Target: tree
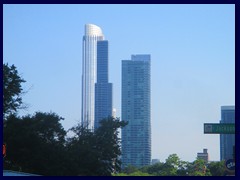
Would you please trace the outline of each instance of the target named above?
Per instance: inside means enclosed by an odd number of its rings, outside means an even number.
[[[165,176],[176,176],[177,174],[178,167],[180,163],[180,158],[176,155],[178,154],[171,154],[166,160],[165,164],[164,162],[162,173],[161,171],[160,175]]]
[[[21,108],[22,102],[22,98],[21,96],[23,92],[22,91],[22,83],[26,82],[25,80],[20,77],[16,68],[14,65],[10,66],[7,64],[3,64],[3,114],[4,118],[12,113],[14,113],[18,110],[17,109]]]
[[[138,171],[138,168],[132,165],[130,165],[126,166],[124,169],[123,168],[121,172],[126,174],[130,174]],[[143,172],[145,171],[140,170]]]
[[[147,171],[147,170],[149,167],[150,166],[145,166],[141,168],[138,168],[134,166],[130,165],[128,165],[128,166],[124,168],[121,172],[122,173],[114,174],[114,176],[152,176],[152,174],[149,174]]]
[[[101,120],[100,127],[93,132],[80,125],[73,128],[71,130],[75,135],[71,138],[68,139],[67,146],[67,150],[69,154],[72,159],[70,161],[72,166],[70,170],[72,175],[103,176],[111,176],[112,173],[119,172],[121,163],[119,158],[121,154],[120,145],[120,138],[118,138],[118,129],[126,125],[128,123],[121,121],[117,118],[110,117],[105,119]]]
[[[199,158],[192,162],[183,161],[176,155],[178,154],[172,154],[167,158],[165,163],[161,162],[151,165],[144,166],[140,168],[136,168],[136,167],[130,165],[125,168],[121,171],[122,172],[114,175],[117,176],[139,176],[143,175],[160,176],[224,176],[226,172],[225,173],[224,161],[218,162],[211,162],[207,164],[203,159],[199,159]]]
[[[119,137],[118,136],[119,132],[118,129],[123,127],[127,125],[127,122],[123,121],[122,120],[121,122],[119,118],[108,117],[100,121],[100,127],[95,130],[96,142],[96,148],[97,152],[101,152],[100,154],[101,168],[99,173],[103,175],[110,175],[114,172],[115,173],[120,171],[121,169],[121,164],[120,157],[121,153],[120,144],[121,142]]]
[[[153,176],[150,174],[139,171],[135,171],[137,172],[134,172],[128,175],[129,176]]]
[[[78,176],[91,176],[98,175],[96,171],[97,168],[99,168],[98,153],[96,150],[95,139],[94,133],[82,126],[82,125],[78,124],[78,125],[68,130],[74,134],[74,136],[70,138],[68,138],[66,148],[67,153],[68,151],[68,161],[70,166],[68,166],[68,171],[67,175]]]
[[[4,142],[6,142],[8,148],[6,157],[5,162],[5,168],[10,169],[43,175],[64,175],[66,168],[66,159],[64,143],[65,145],[65,137],[66,133],[62,126],[59,122],[64,119],[53,113],[44,113],[38,112],[32,116],[28,115],[21,118],[14,115],[10,115],[5,123],[4,130]]]
[[[209,170],[212,176],[223,176],[225,171],[224,162],[225,161],[222,161],[218,162],[210,162],[207,167],[208,167]]]
[[[153,175],[157,176],[161,176],[163,172],[164,168],[164,163],[161,162],[151,165],[143,167],[140,169],[142,172],[146,172]]]
[[[161,162],[152,165],[146,166],[145,166],[139,169],[143,172],[146,172],[152,175],[161,176],[186,176],[187,174],[187,168],[188,162],[182,161],[180,159],[177,155],[178,154],[172,154],[167,158],[165,163]]]
[[[190,176],[207,176],[211,175],[211,174],[207,168],[205,161],[203,159],[197,158],[199,159],[196,159],[193,163],[189,164],[188,168],[188,172]]]
[[[190,163],[186,161],[180,161],[177,172],[178,177],[179,176],[188,176],[188,168]]]
[[[180,158],[176,155],[178,154],[172,154],[167,157],[169,158],[167,158],[165,163],[169,165],[169,166],[173,166],[174,168],[178,168],[178,167],[180,164]]]

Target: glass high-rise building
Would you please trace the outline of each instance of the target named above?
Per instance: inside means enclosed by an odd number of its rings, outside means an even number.
[[[97,78],[97,41],[102,40],[104,40],[104,36],[102,32],[101,28],[93,24],[86,24],[85,27],[85,34],[83,37],[83,47],[82,52],[83,50],[82,73],[82,102],[81,117],[81,121],[83,126],[93,130],[94,128],[95,106],[95,85]]]
[[[94,129],[98,128],[100,124],[98,123],[103,119],[112,116],[112,83],[108,83],[108,43],[107,39],[102,41],[98,41],[97,44],[97,81],[95,85],[95,114]]]
[[[138,167],[150,165],[151,161],[151,129],[150,106],[150,55],[132,55],[131,60],[123,60],[122,63],[122,120],[128,121],[128,125],[122,128],[122,167],[126,167],[128,165],[132,165]]]
[[[234,158],[233,157],[233,146],[235,146],[235,134],[220,134],[220,160],[225,160]],[[221,109],[221,118],[220,123],[234,123],[235,125],[235,106],[222,106]]]

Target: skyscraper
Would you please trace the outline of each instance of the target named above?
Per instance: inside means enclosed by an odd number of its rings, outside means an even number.
[[[130,164],[134,166],[139,167],[151,164],[151,131],[150,108],[150,55],[132,55],[131,60],[123,60],[122,63],[122,120],[128,121],[128,125],[122,129],[122,162],[123,168]]]
[[[98,128],[100,124],[99,123],[103,118],[107,118],[108,116],[112,116],[112,83],[108,83],[108,41],[104,40],[105,41],[98,41],[97,44],[97,81],[95,85],[95,114],[94,129]]]
[[[97,70],[97,41],[102,40],[104,40],[104,36],[102,32],[101,28],[93,24],[86,24],[85,27],[85,34],[83,37],[83,47],[82,52],[83,50],[82,73],[82,102],[81,117],[81,121],[83,126],[93,130],[94,129],[95,103],[95,86],[97,75],[96,76]]]
[[[235,134],[220,134],[220,160],[225,160],[234,158],[233,157],[233,146],[235,146]],[[221,118],[220,123],[234,123],[235,125],[235,106],[222,106],[221,109]]]

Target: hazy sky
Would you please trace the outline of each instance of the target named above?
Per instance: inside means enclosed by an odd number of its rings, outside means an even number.
[[[164,162],[169,154],[176,153],[182,160],[191,161],[195,160],[198,152],[202,152],[203,148],[207,148],[211,160],[220,160],[220,148],[219,135],[203,134],[203,123],[218,123],[221,118],[220,109],[221,105],[235,105],[235,5],[104,5],[3,5],[3,61],[11,64],[15,64],[19,72],[26,81],[23,88],[30,91],[23,97],[23,101],[30,106],[27,111],[21,111],[21,115],[32,114],[37,111],[48,112],[52,111],[65,118],[62,124],[66,130],[80,122],[81,112],[82,38],[84,34],[84,25],[89,22],[101,27],[106,38],[109,42],[109,58],[110,80],[113,84],[114,106],[117,110],[117,116],[121,117],[121,60],[130,59],[132,54],[151,54],[151,113],[152,135],[152,158],[157,158]]]

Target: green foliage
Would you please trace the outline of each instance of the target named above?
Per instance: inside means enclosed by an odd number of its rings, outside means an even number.
[[[14,65],[10,66],[7,64],[3,64],[3,114],[4,118],[5,118],[11,114],[17,112],[17,109],[21,108],[22,102],[22,98],[21,96],[23,92],[22,91],[22,83],[26,82],[25,80],[20,77],[16,68]]]
[[[165,163],[160,162],[152,165],[146,166],[139,168],[139,169],[135,167],[130,165],[122,170],[122,172],[129,176],[135,173],[138,174],[139,171],[143,173],[145,173],[152,176],[183,176],[187,175],[187,162],[183,161],[181,161],[179,157],[175,154],[172,154],[167,158]]]
[[[113,172],[112,176],[130,176],[128,174],[124,173],[118,173],[114,174]]]
[[[118,137],[118,128],[124,127],[127,123],[111,117],[108,118],[104,119],[100,122],[100,127],[94,132],[89,131],[91,130],[86,129],[80,125],[76,126],[70,130],[76,135],[69,139],[67,143],[67,149],[71,158],[72,156],[71,162],[74,164],[71,170],[71,174],[78,175],[85,175],[89,176],[94,175],[102,176],[102,175],[106,176],[110,176],[114,173],[119,172],[121,163],[119,157],[121,155],[120,144],[120,140]]]
[[[5,162],[5,169],[17,169],[24,172],[34,173],[44,175],[62,175],[64,168],[63,162],[64,154],[64,138],[66,133],[59,121],[63,119],[62,118],[53,113],[43,113],[39,112],[32,116],[27,116],[20,118],[14,115],[10,115],[8,119],[4,123],[4,141],[7,145],[7,154]]]
[[[163,166],[163,170],[164,170],[161,174],[161,175],[168,176],[176,176],[177,174],[178,167],[180,163],[180,158],[176,155],[178,154],[171,154],[166,160],[165,164]]]
[[[68,160],[70,165],[70,167],[68,170],[67,175],[72,175],[76,176],[81,175],[96,175],[95,169],[95,165],[98,166],[97,156],[96,155],[96,151],[94,147],[95,142],[95,138],[93,133],[89,130],[79,125],[75,127],[70,130],[75,134],[74,137],[68,139],[66,147],[67,151]]]
[[[145,171],[144,169],[146,168],[142,167],[144,168],[140,168],[144,171],[142,172],[148,172],[146,173],[152,174],[158,176],[160,176],[162,173],[164,169],[164,163],[159,162],[159,163],[154,164],[150,166],[147,166]]]
[[[133,173],[139,170],[138,169],[138,168],[134,166],[130,165],[129,165],[123,169],[122,172],[122,173],[129,174]]]
[[[186,161],[180,161],[177,172],[178,177],[179,176],[187,176],[188,174],[188,168],[190,163]]]
[[[178,154],[172,154],[167,158],[165,163],[157,163],[148,167],[147,171],[150,175],[151,174],[158,176],[182,176],[186,175],[186,162],[180,160],[180,158],[176,155]]]
[[[208,166],[208,168],[212,176],[223,176],[225,171],[225,168],[224,161],[219,161],[221,162],[210,162]]]
[[[131,166],[129,166],[123,169],[125,169],[124,171],[126,172],[116,173],[118,174],[113,174],[113,176],[154,176],[148,173],[144,172],[140,171],[142,170],[137,170],[139,169],[135,167],[130,165]]]
[[[114,119],[113,117],[108,117],[110,118],[103,119],[100,123],[100,127],[95,131],[96,141],[96,151],[101,153],[100,155],[101,167],[107,167],[105,168],[101,168],[100,172],[104,175],[109,175],[113,172],[119,172],[121,169],[121,163],[120,159],[121,151],[120,147],[121,143],[120,139],[118,136],[119,132],[118,129],[123,127],[127,125],[127,122],[123,121],[120,121],[119,118]]]
[[[137,172],[134,172],[128,175],[129,176],[153,176],[150,174],[139,171],[135,171]]]
[[[128,123],[110,117],[101,121],[101,126],[94,132],[91,131],[79,125],[70,129],[74,134],[74,136],[66,140],[66,133],[59,121],[64,119],[53,113],[44,113],[38,112],[32,116],[29,115],[21,118],[11,114],[4,123],[4,141],[7,145],[7,155],[4,161],[4,169],[9,169],[31,173],[52,176],[50,175],[59,176],[67,175],[72,176],[85,175],[92,176],[101,175],[110,176],[114,173],[119,172],[121,163],[119,157],[121,155],[120,146],[120,140],[118,137],[118,129],[126,125]]]
[[[153,175],[148,173],[148,168],[151,166],[145,166],[141,168],[138,168],[134,166],[130,165],[128,165],[128,166],[123,169],[122,169],[121,173],[117,174],[117,176],[151,176]]]
[[[145,176],[143,175],[150,176],[202,176],[223,176],[225,171],[224,170],[224,162],[212,162],[208,164],[203,160],[201,159],[197,159],[191,163],[186,161],[182,161],[177,155],[178,154],[172,154],[166,159],[165,163],[161,162],[151,165],[145,166],[140,168],[136,168],[136,167],[130,165],[123,169],[121,173],[117,174],[113,174],[116,176]]]
[[[189,164],[188,171],[189,175],[192,176],[200,176],[211,175],[207,173],[207,169],[205,161],[202,159],[196,159],[193,163]]]
[[[169,164],[167,165],[172,166],[176,168],[178,167],[180,163],[180,158],[176,155],[178,154],[173,154],[169,155],[169,156],[166,160],[166,164]]]

